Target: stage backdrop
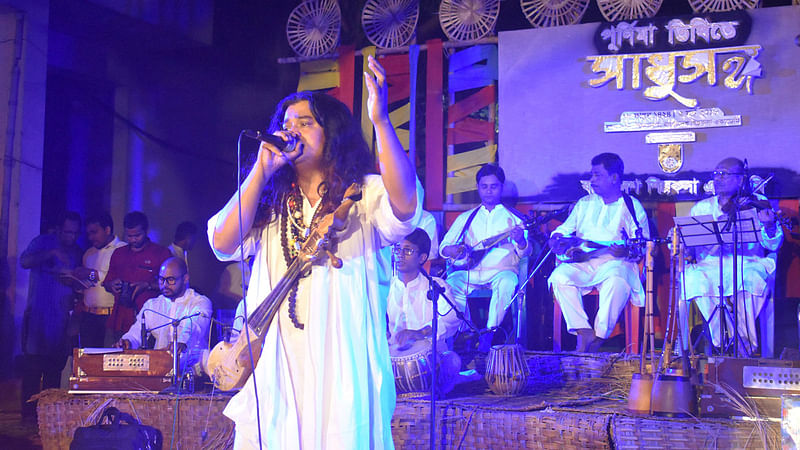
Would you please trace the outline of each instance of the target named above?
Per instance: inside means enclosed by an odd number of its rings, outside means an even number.
[[[521,201],[573,201],[585,192],[579,180],[588,178],[589,158],[601,152],[620,153],[626,165],[626,188],[643,200],[694,199],[708,194],[703,191],[717,162],[728,155],[748,159],[751,172],[763,176],[776,175],[767,192],[772,196],[795,197],[800,196],[800,45],[800,5],[751,10],[734,16],[699,15],[664,19],[645,19],[628,23],[583,25],[511,31],[499,33],[499,159],[509,179],[517,186]],[[674,129],[613,132],[608,130],[625,126],[642,129],[663,124]],[[656,112],[660,113],[631,115],[621,119],[623,112]],[[646,143],[647,134],[651,139],[673,144]],[[700,124],[729,125],[702,129]],[[747,22],[751,21],[751,30],[747,36]],[[728,40],[733,30],[738,36]]]

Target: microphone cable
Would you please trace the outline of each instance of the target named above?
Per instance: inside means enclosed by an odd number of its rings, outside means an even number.
[[[244,237],[242,218],[241,189],[241,142],[246,130],[242,130],[239,134],[237,141],[237,170],[236,174],[237,186],[237,207],[239,227],[239,244],[240,256],[239,260],[242,277],[241,278],[243,301],[243,309],[244,321],[242,329],[245,331],[250,362],[252,369],[253,390],[256,404],[256,414],[258,434],[258,442],[259,450],[262,450],[262,435],[260,415],[260,408],[256,378],[256,370],[249,331],[247,301],[247,293],[244,279],[245,267],[245,262],[243,241]],[[258,161],[258,154],[256,157],[256,164]]]

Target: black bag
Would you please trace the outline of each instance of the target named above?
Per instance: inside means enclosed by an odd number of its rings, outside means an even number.
[[[91,450],[95,449],[122,450],[162,450],[162,436],[161,431],[153,427],[141,424],[129,414],[121,412],[116,407],[110,407],[105,409],[102,415],[95,425],[76,428],[69,450]],[[104,418],[108,418],[109,424],[103,424]]]

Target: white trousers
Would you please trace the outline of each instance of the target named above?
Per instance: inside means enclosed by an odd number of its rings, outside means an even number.
[[[487,328],[499,326],[505,315],[505,311],[510,305],[518,283],[518,275],[509,270],[498,272],[487,280],[481,280],[466,271],[457,271],[450,274],[446,281],[451,286],[455,302],[457,306],[468,313],[466,298],[472,291],[479,287],[488,286],[492,292],[487,321]]]
[[[626,279],[622,276],[610,274],[596,286],[599,294],[599,304],[593,327],[589,324],[588,317],[583,304],[582,294],[587,288],[575,286],[573,278],[574,272],[590,270],[590,262],[571,264],[562,264],[556,267],[548,280],[551,286],[556,300],[559,304],[569,332],[575,334],[577,329],[588,329],[593,328],[596,336],[603,339],[607,339],[613,330],[631,294],[631,288]],[[578,264],[588,266],[578,268]]]

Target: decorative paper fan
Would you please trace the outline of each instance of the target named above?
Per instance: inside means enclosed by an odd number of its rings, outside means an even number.
[[[760,6],[760,0],[689,0],[690,5],[694,11],[699,13],[728,11],[744,9],[752,9]],[[798,4],[797,0],[793,3]]]
[[[574,24],[578,24],[588,8],[589,0],[520,0],[520,4],[524,15],[534,27],[549,27]]]
[[[602,14],[607,21],[612,22],[620,20],[628,20],[653,17],[658,12],[663,0],[596,0]]]
[[[305,0],[291,12],[286,25],[286,33],[289,44],[299,56],[314,57],[328,54],[335,48],[339,41],[341,21],[341,12],[337,0]]]
[[[464,42],[480,39],[493,32],[497,19],[500,7],[499,0],[442,0],[439,9],[439,21],[444,32],[451,40]]]
[[[362,11],[361,22],[368,39],[375,45],[382,48],[391,48],[403,46],[410,40],[415,31],[419,15],[419,5],[418,0],[368,0]]]

